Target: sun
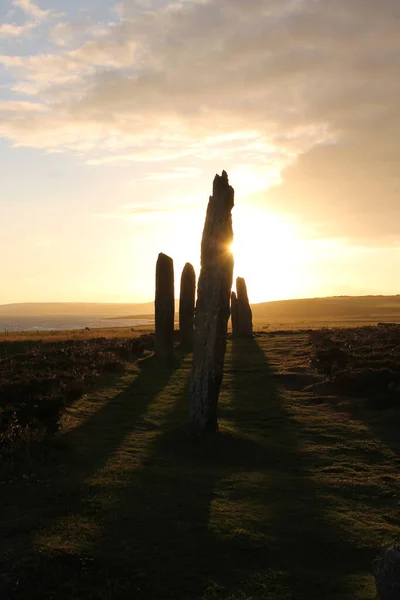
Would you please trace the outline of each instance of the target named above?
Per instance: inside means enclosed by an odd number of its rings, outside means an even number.
[[[269,300],[296,297],[301,293],[301,272],[305,259],[305,241],[300,235],[295,226],[287,219],[264,210],[236,208],[233,220],[234,240],[231,246],[235,261],[234,274],[234,280],[238,277],[245,277],[248,289],[250,302],[260,302]]]
[[[244,277],[246,281],[250,302],[254,303],[278,299],[302,297],[306,289],[307,265],[307,241],[298,226],[289,219],[261,208],[235,205],[232,215],[234,238],[231,248],[234,258],[234,290],[236,277]],[[163,215],[159,223],[154,223],[154,235],[157,239],[157,252],[159,248],[174,259],[176,297],[179,297],[180,279],[185,262],[189,262],[194,266],[198,279],[200,272],[200,260],[201,240],[204,223],[204,206],[197,206],[178,213]]]

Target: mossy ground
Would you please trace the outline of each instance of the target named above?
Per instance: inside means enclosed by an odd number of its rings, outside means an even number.
[[[203,441],[190,438],[187,428],[187,393],[191,356],[177,356],[177,364],[170,370],[149,358],[109,384],[84,396],[68,411],[60,437],[61,464],[44,466],[18,483],[0,485],[1,529],[0,597],[12,600],[113,600],[136,598],[150,600],[234,600],[333,599],[372,600],[376,596],[370,564],[380,547],[398,541],[400,529],[399,460],[400,444],[382,423],[377,428],[367,416],[359,419],[304,387],[311,376],[307,335],[296,333],[229,341],[220,400],[220,433]]]

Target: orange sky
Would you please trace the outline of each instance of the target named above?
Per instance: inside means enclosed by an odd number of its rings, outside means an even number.
[[[245,0],[125,0],[117,3],[111,0],[5,0],[0,7],[0,200],[2,276],[0,303],[31,301],[144,301],[153,299],[155,261],[160,250],[173,256],[178,287],[182,265],[190,260],[198,271],[201,233],[214,174],[226,169],[235,192],[234,218],[236,274],[246,277],[251,301],[329,295],[399,293],[400,246],[399,217],[400,52],[400,9],[397,0]]]

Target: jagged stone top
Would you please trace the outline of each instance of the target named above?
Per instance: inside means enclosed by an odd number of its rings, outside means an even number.
[[[223,170],[221,175],[216,174],[213,183],[213,193],[212,197],[222,197],[227,200],[227,208],[231,209],[234,204],[234,189],[229,185],[229,181],[227,171]]]
[[[201,247],[201,268],[205,267],[207,264],[209,268],[219,268],[228,257],[234,260],[229,249],[233,239],[232,222],[232,217],[231,212],[234,205],[234,189],[229,185],[227,173],[223,171],[221,176],[216,174],[213,184],[213,195],[209,198],[202,238]],[[200,272],[199,284],[201,287],[201,274]]]

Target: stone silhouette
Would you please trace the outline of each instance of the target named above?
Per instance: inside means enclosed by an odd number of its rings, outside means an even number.
[[[194,316],[195,300],[196,278],[195,272],[193,267],[190,263],[186,263],[182,272],[180,290],[179,313],[180,342],[183,349],[189,351],[193,350],[193,338]]]
[[[233,300],[233,293],[231,301],[232,323],[232,335],[239,337],[252,337],[253,333],[252,316],[252,312],[250,307],[245,279],[238,277],[236,283],[237,296]]]
[[[173,360],[174,316],[175,311],[174,298],[174,271],[172,258],[160,252],[156,266],[156,283],[155,306],[155,356],[160,359]]]
[[[238,321],[238,302],[236,294],[233,290],[231,293],[231,317],[232,331],[232,335],[237,335],[238,329],[239,328]]]
[[[195,314],[193,365],[191,381],[190,415],[194,431],[198,433],[214,432],[218,429],[217,416],[218,399],[223,376],[224,361],[226,348],[227,326],[230,313],[230,301],[233,273],[233,258],[230,248],[233,238],[231,211],[234,205],[234,190],[229,184],[227,173],[223,171],[221,176],[216,175],[213,184],[213,194],[209,199],[201,245],[201,269],[198,285],[198,295]]]

